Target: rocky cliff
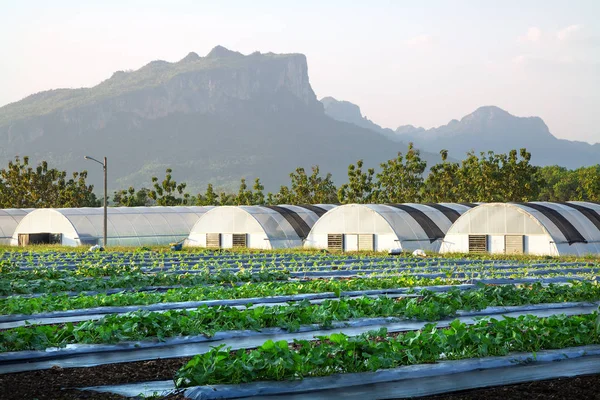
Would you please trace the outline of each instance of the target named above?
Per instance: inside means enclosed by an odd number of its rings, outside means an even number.
[[[47,160],[57,167],[68,170],[89,169],[91,181],[100,187],[102,171],[82,159],[85,154],[97,157],[106,155],[109,160],[109,187],[115,189],[133,185],[137,187],[150,185],[151,175],[164,176],[164,168],[173,168],[176,180],[187,181],[192,192],[203,190],[208,182],[222,188],[235,189],[241,178],[260,177],[268,190],[275,190],[289,181],[288,174],[301,165],[306,168],[318,164],[323,172],[332,172],[338,181],[344,181],[348,164],[364,158],[367,165],[375,166],[405,149],[405,144],[393,142],[362,127],[333,120],[326,115],[310,85],[306,57],[300,54],[241,54],[218,46],[203,58],[192,52],[178,62],[154,61],[137,70],[116,72],[110,78],[91,88],[53,90],[32,95],[18,102],[0,108],[0,164],[4,165],[16,155],[30,155],[33,161]]]

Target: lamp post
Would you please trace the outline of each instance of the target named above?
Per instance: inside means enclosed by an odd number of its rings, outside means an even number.
[[[94,161],[98,163],[103,166],[104,178],[104,207],[103,240],[103,245],[106,249],[107,245],[107,159],[105,156],[103,162],[88,156],[84,156],[84,159]]]

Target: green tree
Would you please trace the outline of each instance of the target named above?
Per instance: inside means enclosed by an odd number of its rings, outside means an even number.
[[[572,171],[558,165],[541,167],[536,174],[536,179],[540,186],[540,191],[537,200],[542,201],[555,201],[562,202],[575,199],[579,182],[577,180],[576,174]]]
[[[253,199],[252,204],[257,205],[264,205],[265,203],[264,187],[261,182],[259,178],[256,178],[253,187]]]
[[[498,191],[496,187],[501,177],[498,161],[493,152],[486,153],[481,152],[479,157],[473,152],[467,153],[467,158],[462,161],[461,166],[458,171],[458,187],[462,202],[487,202],[496,201]]]
[[[278,204],[276,198],[277,194],[274,194],[270,192],[267,195],[266,200],[267,201],[265,201],[267,205],[274,205]]]
[[[268,193],[267,198],[267,205],[288,204],[293,204],[293,199],[292,201],[293,196],[288,186],[281,186],[279,192],[275,193]]]
[[[219,205],[219,201],[217,193],[214,190],[213,186],[210,182],[207,186],[207,190],[203,196],[200,192],[197,196],[197,200],[196,204],[200,206],[215,206]]]
[[[418,202],[421,200],[421,194],[424,184],[423,174],[426,168],[426,162],[421,159],[419,150],[414,148],[413,143],[409,143],[407,153],[405,157],[399,152],[396,158],[381,164],[381,171],[377,175],[376,194],[375,196],[378,203],[395,203]]]
[[[231,195],[223,191],[219,193],[218,203],[220,206],[231,205],[235,205],[235,195]]]
[[[147,206],[151,205],[151,201],[148,196],[149,190],[146,188],[142,188],[137,191],[133,187],[129,187],[129,189],[125,190],[115,191],[113,197],[113,202],[114,206],[132,207],[143,206]]]
[[[579,184],[578,187],[576,197],[574,200],[596,202],[600,202],[600,165],[593,166],[579,168],[573,171]]]
[[[100,203],[93,192],[93,186],[86,183],[87,171],[74,172],[71,178],[67,178],[67,172],[48,167],[48,163],[44,160],[34,168],[29,165],[29,157],[24,157],[22,161],[18,156],[14,161],[10,161],[7,168],[0,170],[0,208],[49,208],[72,207],[98,207]]]
[[[459,163],[447,162],[448,154],[448,150],[440,150],[442,162],[432,166],[428,175],[424,183],[423,197],[421,198],[426,202],[459,202],[461,199],[461,195],[458,191],[458,175]]]
[[[524,202],[531,201],[538,197],[540,188],[537,179],[537,175],[538,167],[534,166],[530,164],[531,154],[522,147],[517,155],[517,150],[511,150],[508,155],[499,155],[501,163],[501,185],[497,188],[500,192],[500,201],[511,202]]]
[[[321,204],[334,203],[337,201],[336,188],[332,180],[332,176],[329,172],[324,176],[321,175],[319,166],[312,166],[310,175],[307,174],[304,168],[297,168],[294,172],[290,173],[291,187],[281,186],[279,193],[267,197],[267,203],[272,204]]]
[[[156,202],[157,205],[162,206],[170,206],[187,205],[190,201],[190,195],[184,192],[187,185],[186,183],[177,183],[172,177],[172,169],[168,168],[167,167],[165,179],[159,183],[159,179],[156,177],[152,177],[153,189],[148,192],[148,197]]]
[[[459,201],[470,202],[486,202],[527,201],[534,199],[539,196],[539,183],[536,176],[537,168],[529,163],[531,155],[525,149],[521,149],[518,157],[516,149],[507,154],[496,154],[491,151],[480,154],[480,158],[472,152],[467,153],[467,158],[463,160],[457,172],[458,180],[458,192],[460,196]]]
[[[235,197],[234,201],[235,205],[252,205],[254,198],[252,190],[248,189],[245,178],[242,178],[240,184],[239,188],[238,193]]]
[[[353,203],[371,203],[374,199],[374,192],[375,186],[373,182],[373,178],[375,173],[373,168],[368,169],[365,173],[362,169],[363,165],[363,160],[358,160],[356,165],[352,164],[348,167],[348,182],[341,186],[338,191],[338,201],[344,204]]]

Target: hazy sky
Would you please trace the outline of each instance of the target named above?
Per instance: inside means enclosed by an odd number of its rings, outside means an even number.
[[[53,88],[92,86],[109,77],[115,70],[136,69],[157,58],[176,62],[192,50],[203,56],[217,44],[246,54],[251,52],[304,53],[308,58],[310,81],[318,97],[331,96],[358,104],[370,119],[386,127],[410,124],[427,127],[438,126],[465,115],[482,105],[496,105],[518,116],[541,116],[556,136],[573,140],[600,141],[600,0],[530,1],[525,0],[363,1],[354,0],[330,1],[263,1],[135,0],[71,1],[0,0],[0,105],[16,101],[32,93]]]

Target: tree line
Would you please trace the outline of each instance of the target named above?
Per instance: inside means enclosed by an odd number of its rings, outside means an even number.
[[[427,162],[422,159],[419,151],[410,143],[406,152],[381,164],[379,170],[365,167],[362,159],[348,166],[346,182],[337,187],[330,173],[322,173],[317,165],[309,171],[299,167],[290,174],[290,184],[281,186],[277,193],[266,193],[259,177],[251,184],[242,177],[237,194],[215,189],[210,183],[205,192],[192,195],[186,191],[187,183],[176,183],[169,168],[163,179],[152,177],[150,187],[115,191],[110,202],[112,206],[144,206],[155,205],[166,206],[189,205],[253,205],[342,203],[494,202],[559,201],[575,200],[599,202],[600,198],[600,164],[571,170],[557,166],[538,167],[530,164],[531,155],[526,149],[512,150],[506,154],[468,152],[461,162],[449,162],[447,150],[440,151],[441,161],[427,169]],[[76,172],[68,179],[66,172],[49,168],[45,161],[32,169],[26,156],[22,161],[17,157],[7,168],[0,170],[0,208],[89,207],[100,206],[100,200],[93,194],[93,185],[86,184],[87,171]]]

